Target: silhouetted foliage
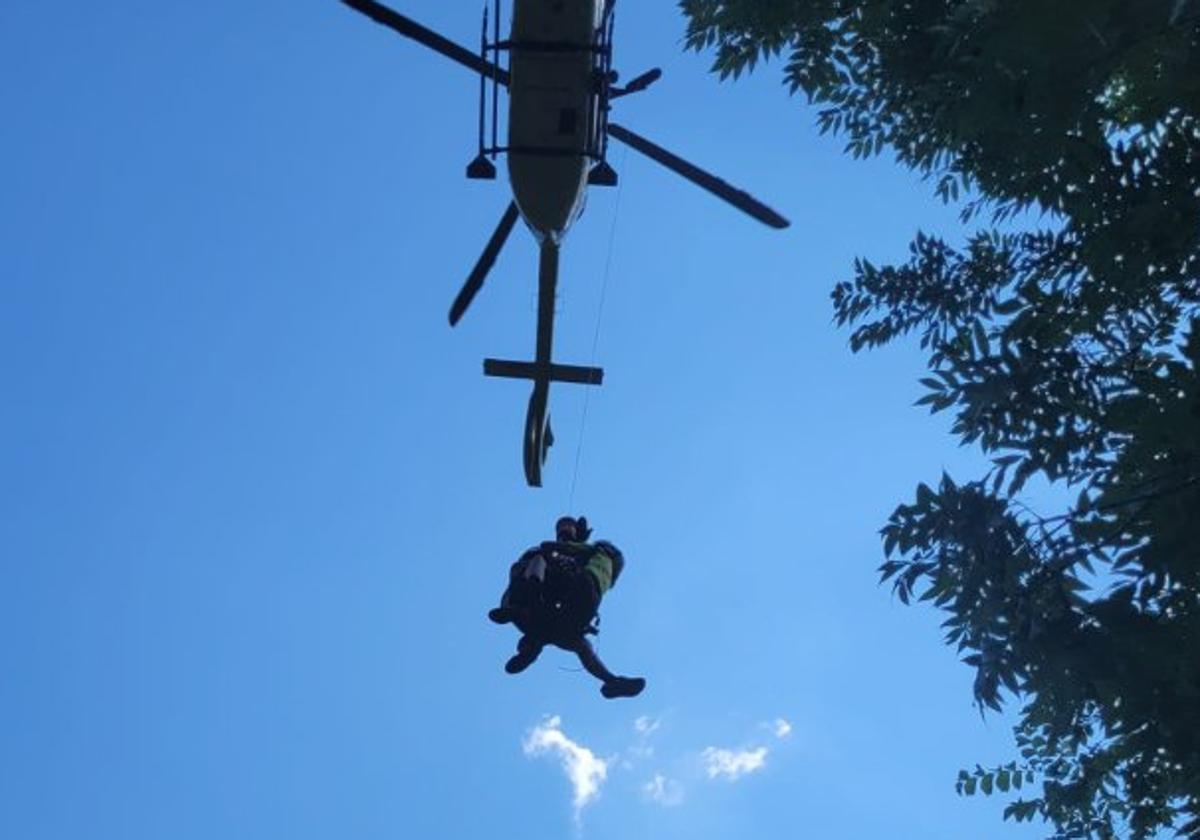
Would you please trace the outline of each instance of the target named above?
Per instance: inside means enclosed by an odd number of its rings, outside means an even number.
[[[999,709],[1007,696],[1023,702],[1015,732],[1022,761],[959,773],[960,794],[1021,791],[1005,816],[1049,819],[1058,838],[1150,837],[1167,827],[1200,839],[1200,2],[1192,0],[1076,0],[1067,4],[1001,0],[683,0],[690,48],[716,51],[715,72],[732,78],[768,57],[783,56],[786,84],[818,105],[821,130],[842,135],[856,158],[891,149],[901,163],[926,175],[944,201],[962,201],[962,222],[976,226],[961,247],[922,233],[904,264],[880,267],[860,258],[832,295],[838,323],[850,328],[855,352],[915,333],[930,359],[922,405],[955,412],[954,434],[991,456],[991,472],[965,484],[918,485],[914,502],[898,507],[882,531],[886,559],[880,570],[903,601],[927,600],[946,612],[946,639],[975,671],[974,695],[981,708]],[[1077,502],[1055,515],[1037,514],[1018,500],[1025,481],[1036,475],[1077,491]]]

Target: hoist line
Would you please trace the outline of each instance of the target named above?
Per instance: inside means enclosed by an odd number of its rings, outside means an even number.
[[[610,232],[597,314],[588,366],[595,367],[599,336],[611,272],[612,262],[624,184],[624,177],[619,180]],[[565,510],[572,511],[577,485],[592,389],[585,389],[581,421],[568,504]],[[619,169],[624,171],[628,150],[623,149]]]

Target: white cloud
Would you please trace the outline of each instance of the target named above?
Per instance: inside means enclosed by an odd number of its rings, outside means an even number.
[[[523,743],[523,750],[526,756],[538,756],[548,752],[557,755],[573,789],[573,804],[577,820],[581,810],[599,794],[600,787],[607,777],[608,763],[594,754],[591,750],[571,740],[562,730],[560,716],[552,716],[533,729]]]
[[[627,749],[628,760],[624,763],[628,766],[632,766],[632,762],[650,760],[655,754],[655,749],[651,743],[651,736],[660,729],[661,719],[644,715],[634,719],[633,728],[637,735],[637,741]]]
[[[644,715],[637,718],[634,722],[634,728],[636,732],[643,736],[647,736],[657,731],[660,727],[660,720],[651,718]]]
[[[627,753],[627,758],[623,761],[623,765],[627,768],[632,768],[635,762],[651,760],[655,755],[655,748],[649,745],[640,744],[636,744],[628,748]]]
[[[745,775],[763,768],[768,751],[767,747],[761,747],[751,750],[734,751],[709,747],[702,752],[707,776],[712,780],[722,775],[730,781],[734,781]]]
[[[793,729],[792,725],[786,720],[782,718],[777,718],[773,725],[773,730],[776,737],[780,739],[785,739],[792,733]]]
[[[651,800],[667,807],[679,806],[684,800],[684,788],[680,782],[667,778],[660,774],[656,774],[652,780],[643,785],[643,793]]]

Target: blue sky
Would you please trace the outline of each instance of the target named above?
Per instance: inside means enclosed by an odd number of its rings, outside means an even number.
[[[855,163],[813,129],[814,112],[785,94],[776,65],[737,85],[718,85],[703,57],[681,53],[683,22],[672,3],[622,5],[616,59],[626,78],[658,65],[666,75],[651,91],[619,102],[617,120],[755,193],[794,221],[784,234],[760,226],[637,155],[614,149],[623,187],[596,193],[564,248],[557,359],[602,365],[608,377],[585,406],[583,388],[561,387],[551,397],[557,439],[541,491],[522,485],[519,444],[527,385],[481,377],[482,357],[522,358],[532,352],[536,259],[533,241],[519,228],[473,308],[453,332],[444,313],[508,201],[504,183],[466,182],[461,171],[474,152],[476,82],[468,72],[330,2],[163,4],[131,0],[78,7],[9,0],[1,8],[0,370],[3,376],[0,521],[0,836],[22,838],[625,837],[1039,837],[1040,829],[1000,825],[1001,800],[958,800],[952,789],[958,768],[1014,759],[1007,721],[972,708],[969,673],[940,642],[936,613],[903,607],[877,585],[878,526],[919,480],[972,476],[980,462],[946,435],[947,422],[914,408],[922,359],[909,347],[855,357],[832,322],[828,293],[856,257],[900,259],[917,228],[959,237],[953,211],[886,159]],[[628,571],[604,605],[600,653],[617,670],[649,678],[641,698],[608,703],[565,653],[551,652],[520,678],[501,672],[515,637],[485,621],[513,556],[543,538],[570,504],[627,553]],[[478,35],[479,4],[408,0],[397,8],[469,46]]]

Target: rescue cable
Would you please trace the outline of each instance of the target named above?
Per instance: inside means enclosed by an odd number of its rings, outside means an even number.
[[[599,338],[606,297],[611,271],[613,254],[624,183],[624,179],[620,178],[618,185],[602,281],[601,290],[588,366],[595,366]],[[583,408],[568,504],[566,510],[574,510],[574,498],[577,485],[591,394],[591,389],[585,389]],[[620,165],[620,172],[624,170],[628,150],[623,148]]]

